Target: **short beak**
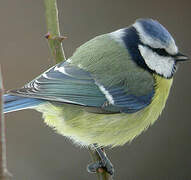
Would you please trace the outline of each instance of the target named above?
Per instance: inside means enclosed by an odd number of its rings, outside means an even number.
[[[178,62],[183,61],[187,61],[189,59],[188,56],[186,56],[179,52],[179,54],[178,52],[175,56],[175,60]]]

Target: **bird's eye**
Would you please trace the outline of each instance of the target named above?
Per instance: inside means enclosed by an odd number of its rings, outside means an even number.
[[[163,48],[154,48],[148,45],[142,44],[145,46],[149,48],[154,52],[161,56],[168,56],[166,57],[173,56],[171,55]]]
[[[152,48],[152,50],[161,56],[170,56],[170,55],[165,49],[161,48]]]

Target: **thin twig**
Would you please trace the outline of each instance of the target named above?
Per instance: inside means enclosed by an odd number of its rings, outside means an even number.
[[[48,41],[50,48],[51,53],[54,58],[56,63],[58,63],[64,60],[66,60],[64,51],[62,45],[62,40],[66,38],[65,37],[60,35],[59,23],[58,14],[57,1],[55,0],[44,0],[46,12],[46,19],[48,32],[45,36],[48,40]],[[104,170],[101,172],[97,172],[97,174],[98,180],[109,180],[109,174]],[[90,150],[89,150],[94,162],[95,162],[101,159],[100,158],[97,152]]]
[[[48,40],[48,41],[50,48],[51,53],[55,60],[57,64],[58,63],[64,60],[66,60],[62,44],[62,40],[66,37],[60,36],[59,22],[58,15],[57,1],[55,0],[44,0],[45,7],[46,13],[46,20],[48,32],[46,36],[45,36]]]
[[[0,69],[0,180],[10,180],[12,176],[11,175],[8,171],[7,168],[6,149],[6,145],[5,128],[5,124],[3,112],[3,84],[2,80],[1,67]]]

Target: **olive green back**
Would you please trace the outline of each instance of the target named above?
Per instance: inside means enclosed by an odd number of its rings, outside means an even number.
[[[131,58],[124,44],[116,41],[108,34],[98,36],[91,40],[87,42],[78,48],[70,59],[71,59],[71,63],[91,73],[99,83],[107,87],[114,86],[118,84],[123,84],[124,88],[128,93],[133,94],[138,96],[145,95],[149,93],[153,90],[154,82],[153,76],[149,72],[142,68],[138,67],[134,61]]]

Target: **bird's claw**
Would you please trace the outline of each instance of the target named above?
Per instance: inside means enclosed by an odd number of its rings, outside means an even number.
[[[103,169],[111,175],[113,176],[114,174],[114,168],[112,164],[108,158],[106,162],[100,161],[93,163],[89,164],[87,167],[87,171],[91,173],[96,173],[98,171],[99,173],[99,169]]]
[[[94,162],[96,163],[92,163],[87,166],[87,171],[90,173],[96,173],[99,168],[102,168],[102,163],[100,162]]]

